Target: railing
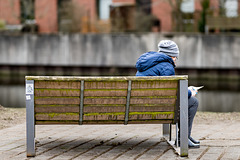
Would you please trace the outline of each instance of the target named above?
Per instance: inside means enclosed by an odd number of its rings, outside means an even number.
[[[209,30],[217,30],[221,29],[226,30],[230,30],[235,29],[240,30],[240,17],[235,17],[231,18],[225,17],[221,17],[207,16],[206,23],[206,32],[209,32]]]

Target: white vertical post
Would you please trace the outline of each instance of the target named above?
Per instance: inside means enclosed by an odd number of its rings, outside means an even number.
[[[188,156],[188,81],[186,80],[180,80],[179,83],[180,95],[179,93],[180,99],[180,156]]]
[[[27,134],[27,155],[28,157],[33,156],[35,156],[35,126],[34,109],[34,80],[26,80],[26,99],[26,112]]]

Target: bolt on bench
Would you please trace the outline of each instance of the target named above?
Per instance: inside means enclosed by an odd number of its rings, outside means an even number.
[[[188,156],[188,100],[187,89],[188,85],[187,76],[166,76],[142,77],[130,76],[108,77],[85,77],[63,76],[25,76],[26,84],[27,136],[27,156],[35,156],[35,125],[62,124],[75,124],[77,125],[92,124],[163,124],[163,135],[171,140],[171,124],[176,124],[176,131],[180,121],[180,152],[178,145],[176,149],[181,156]],[[177,131],[176,138],[178,138]]]

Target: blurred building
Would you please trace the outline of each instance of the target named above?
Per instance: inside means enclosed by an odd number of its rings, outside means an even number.
[[[199,22],[203,21],[202,27],[207,27],[207,30],[221,31],[222,30],[240,29],[240,24],[233,23],[238,19],[240,5],[239,0],[189,0],[185,1],[177,0],[0,0],[0,29],[3,28],[11,30],[20,30],[24,32],[54,33],[61,32],[80,32],[84,33],[91,32],[99,32],[103,33],[116,32],[133,32],[138,31],[143,32],[147,31],[164,32],[178,31],[181,32],[199,32]],[[209,5],[204,10],[203,3],[209,1]],[[207,20],[202,17],[204,13],[207,18]],[[226,27],[226,19],[229,20]]]

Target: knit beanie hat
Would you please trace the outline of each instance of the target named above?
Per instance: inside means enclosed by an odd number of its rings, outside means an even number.
[[[179,53],[179,49],[176,43],[170,40],[163,40],[159,42],[158,47],[159,48],[158,52],[162,52],[169,56],[173,57],[177,57],[178,59]]]

